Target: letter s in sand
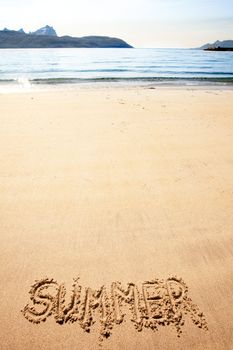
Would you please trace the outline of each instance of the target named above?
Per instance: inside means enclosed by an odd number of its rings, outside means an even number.
[[[31,301],[32,301],[33,306],[26,305],[22,311],[22,312],[26,319],[33,323],[39,323],[46,320],[56,309],[56,298],[58,287],[57,282],[52,279],[45,278],[36,282],[31,288],[29,292]],[[48,289],[49,291],[51,293],[48,293]]]

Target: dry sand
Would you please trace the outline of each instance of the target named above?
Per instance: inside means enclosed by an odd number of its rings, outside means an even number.
[[[169,349],[230,350],[233,346],[233,91],[217,89],[157,88],[158,89],[136,88],[74,89],[32,93],[0,95],[0,254],[1,258],[0,275],[0,349],[77,349],[92,350],[100,348],[136,350]],[[101,340],[111,333],[108,339]]]

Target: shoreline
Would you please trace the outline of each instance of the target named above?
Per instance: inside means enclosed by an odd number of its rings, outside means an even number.
[[[167,79],[163,80],[159,79],[154,80],[138,79],[133,80],[131,79],[102,79],[96,80],[88,79],[80,80],[74,79],[73,81],[69,79],[49,79],[49,82],[45,79],[33,81],[26,79],[20,79],[19,81],[13,80],[0,81],[0,94],[11,93],[25,93],[50,92],[62,91],[85,90],[126,89],[132,90],[137,89],[161,89],[188,90],[186,89],[197,90],[209,89],[212,90],[233,90],[233,79],[228,80],[192,79]]]

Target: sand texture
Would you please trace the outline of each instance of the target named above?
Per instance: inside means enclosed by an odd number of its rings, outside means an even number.
[[[110,88],[71,88],[37,92],[0,95],[0,280],[0,349],[8,350],[74,350],[117,350],[175,350],[233,350],[233,90],[217,88],[151,88],[140,87]]]

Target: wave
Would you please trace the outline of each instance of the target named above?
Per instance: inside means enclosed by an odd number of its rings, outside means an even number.
[[[233,85],[233,77],[199,77],[176,77],[172,76],[168,77],[164,77],[106,77],[84,78],[69,77],[67,78],[46,78],[24,79],[0,79],[0,84],[21,85],[58,85],[65,84],[98,83],[115,83],[119,82],[126,83],[154,83],[161,84],[165,83],[170,84],[199,84],[197,83],[203,84],[207,83],[214,84],[224,84]]]
[[[97,77],[95,78],[49,78],[41,79],[39,78],[30,80],[31,85],[32,84],[71,84],[82,83],[89,82],[87,83],[104,82],[149,82],[159,82],[157,83],[164,82],[186,82],[184,81],[191,82],[203,82],[224,83],[233,84],[233,77]]]

